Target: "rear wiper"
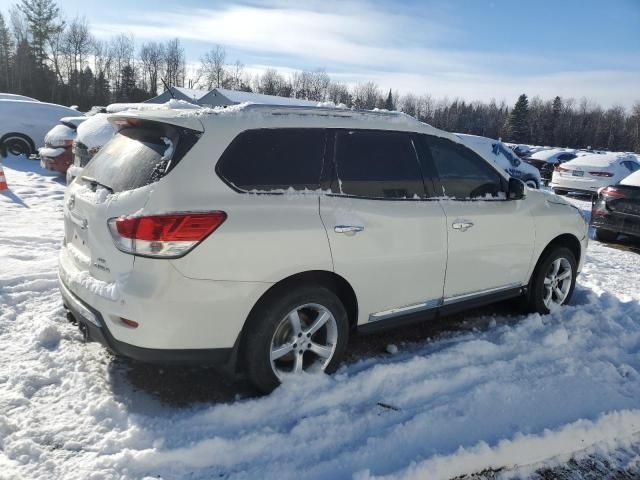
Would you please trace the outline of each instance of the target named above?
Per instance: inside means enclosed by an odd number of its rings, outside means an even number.
[[[81,176],[82,180],[83,180],[89,183],[94,191],[96,190],[97,186],[101,186],[102,188],[106,189],[111,192],[109,193],[114,193],[114,192],[113,188],[107,185],[102,183],[91,177],[85,176]]]

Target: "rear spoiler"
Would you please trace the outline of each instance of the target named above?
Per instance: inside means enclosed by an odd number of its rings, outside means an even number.
[[[120,129],[124,125],[135,125],[135,120],[147,121],[161,123],[185,128],[200,133],[204,132],[204,127],[198,118],[193,115],[194,110],[170,110],[160,110],[138,111],[133,110],[109,115],[108,120],[116,129]]]

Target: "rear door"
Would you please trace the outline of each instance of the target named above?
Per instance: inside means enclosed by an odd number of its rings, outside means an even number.
[[[331,194],[320,196],[320,212],[329,239],[335,272],[344,277],[353,287],[358,299],[360,324],[390,319],[396,315],[421,312],[438,305],[442,297],[446,255],[446,230],[444,213],[438,201],[431,199],[425,189],[412,134],[403,132],[360,130],[335,130],[330,148],[334,153],[333,172],[329,175]]]
[[[520,286],[525,283],[531,260],[535,237],[534,222],[526,200],[506,200],[507,183],[505,178],[487,162],[468,148],[460,144],[441,137],[421,135],[420,140],[424,155],[423,160],[436,171],[436,188],[442,198],[441,203],[446,215],[448,238],[448,258],[444,291],[444,303],[472,295]]]
[[[137,126],[127,126],[119,131],[111,141],[107,143],[85,168],[82,174],[68,188],[65,200],[65,246],[63,253],[80,274],[71,279],[62,279],[73,288],[74,279],[91,292],[115,300],[117,296],[117,283],[123,281],[133,268],[134,256],[120,251],[116,248],[107,224],[108,219],[139,214],[149,199],[155,183],[171,171],[198,137],[198,133],[155,122],[137,122]]]

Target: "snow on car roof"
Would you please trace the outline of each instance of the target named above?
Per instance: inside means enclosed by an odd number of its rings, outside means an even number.
[[[107,106],[106,109],[107,113],[118,113],[129,110],[136,110],[140,111],[147,110],[161,110],[184,109],[199,109],[203,107],[181,100],[172,99],[167,102],[161,104],[153,103],[114,103]]]
[[[626,177],[618,183],[622,185],[635,186],[640,187],[640,170],[639,170],[635,172]]]
[[[108,121],[109,115],[100,113],[98,113],[79,125],[77,129],[76,141],[85,145],[89,150],[102,147],[113,135],[115,133],[115,129]]]
[[[38,100],[34,98],[22,95],[7,93],[0,93],[0,100],[16,100],[31,101],[38,102]]]
[[[605,154],[588,154],[584,155],[565,163],[564,165],[575,166],[589,165],[590,166],[605,167],[610,165],[621,159],[626,159],[635,161],[635,158],[631,155],[622,153],[612,152]]]

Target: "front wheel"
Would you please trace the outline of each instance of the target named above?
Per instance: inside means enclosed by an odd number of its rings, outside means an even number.
[[[347,344],[349,327],[346,310],[339,299],[332,291],[320,286],[300,288],[269,299],[256,309],[251,318],[244,352],[248,376],[255,386],[267,394],[287,378],[306,372],[320,372],[331,373],[336,370],[342,358]]]
[[[537,181],[533,179],[528,179],[524,182],[526,186],[532,189],[539,189],[539,186]]]
[[[552,308],[565,304],[570,300],[574,290],[577,272],[577,263],[573,252],[565,247],[558,247],[547,254],[536,268],[532,277],[529,290],[528,306],[531,311],[546,314],[550,312]]]
[[[18,134],[11,134],[6,136],[2,141],[4,147],[9,154],[16,156],[24,155],[28,157],[34,152],[30,141],[25,136]]]

